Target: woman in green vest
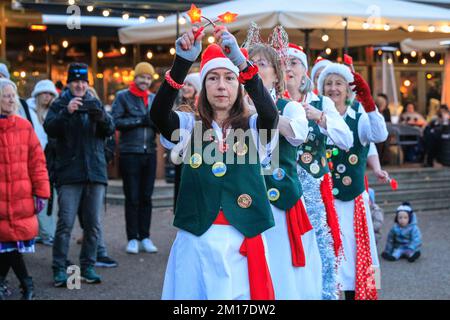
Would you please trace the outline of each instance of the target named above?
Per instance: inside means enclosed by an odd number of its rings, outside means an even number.
[[[302,48],[292,44],[288,51],[290,62],[287,69],[287,87],[289,95],[293,100],[303,103],[309,123],[309,132],[306,142],[300,146],[297,170],[304,192],[304,197],[307,212],[315,231],[318,243],[322,265],[322,285],[321,298],[327,300],[338,298],[337,277],[336,273],[337,259],[342,250],[339,225],[331,191],[331,178],[326,157],[326,148],[327,140],[331,140],[342,149],[350,149],[353,143],[353,135],[343,119],[336,110],[333,101],[327,97],[318,96],[312,92],[313,87],[311,81],[307,75],[308,65],[307,57]]]
[[[237,44],[236,38],[223,27],[217,25],[213,31],[217,44],[209,45],[203,53],[200,66],[202,85],[198,106],[200,120],[196,122],[192,113],[177,112],[170,110],[187,73],[201,52],[202,31],[196,38],[196,26],[176,40],[176,56],[172,68],[166,73],[165,80],[155,98],[151,111],[151,118],[161,131],[163,145],[169,148],[178,146],[183,159],[183,168],[175,215],[174,224],[179,230],[171,250],[165,276],[162,299],[274,299],[273,285],[265,256],[264,238],[261,234],[274,225],[258,154],[268,142],[263,139],[262,132],[266,130],[269,140],[278,122],[278,114],[274,103],[258,75],[258,68],[249,63]],[[241,83],[254,102],[257,114],[250,116],[245,108]],[[232,134],[240,129],[246,135]]]
[[[274,161],[264,169],[266,173],[265,177],[267,192],[276,226],[264,232],[269,254],[269,263],[275,291],[275,298],[283,300],[320,299],[321,276],[313,277],[305,271],[305,265],[320,271],[320,258],[316,240],[303,203],[301,186],[297,177],[296,166],[296,160],[298,148],[305,140],[308,133],[308,125],[303,107],[297,102],[283,99],[285,74],[283,64],[276,50],[267,44],[257,43],[249,46],[249,59],[258,66],[260,75],[267,90],[271,93],[280,114],[279,126],[279,148],[273,153],[279,156],[278,161]],[[318,291],[319,295],[314,294]]]
[[[327,66],[319,76],[318,87],[320,93],[329,97],[334,101],[337,110],[343,118],[353,133],[353,146],[349,150],[345,150],[336,145],[329,145],[332,164],[333,192],[335,199],[335,205],[342,234],[342,241],[344,252],[344,258],[338,268],[338,275],[341,288],[345,293],[345,298],[362,300],[378,298],[375,283],[375,271],[379,266],[375,240],[370,212],[367,192],[365,192],[364,177],[369,146],[371,142],[377,143],[385,140],[388,134],[383,116],[379,113],[371,95],[370,88],[360,75],[351,71],[349,67],[341,64],[334,63]],[[366,112],[361,114],[351,107],[355,95]]]

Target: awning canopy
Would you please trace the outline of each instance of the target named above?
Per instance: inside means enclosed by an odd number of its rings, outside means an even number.
[[[240,14],[236,21],[227,26],[236,35],[239,41],[244,41],[249,26],[252,21],[257,23],[261,28],[263,37],[267,37],[272,28],[280,24],[285,27],[292,42],[303,43],[304,37],[303,29],[312,29],[310,47],[320,49],[327,47],[335,48],[344,46],[343,18],[348,18],[349,46],[356,46],[388,42],[400,41],[407,37],[413,37],[417,39],[425,39],[445,36],[446,32],[450,32],[450,10],[432,6],[396,0],[348,0],[338,2],[334,0],[298,0],[294,2],[290,0],[234,0],[202,8],[203,15],[212,18],[229,11]],[[176,14],[166,18],[163,23],[153,22],[131,27],[121,28],[119,32],[119,38],[122,43],[173,43],[176,37],[176,27],[177,23]],[[331,39],[326,43],[320,39],[325,31]],[[188,23],[179,27],[182,32],[191,25]],[[414,25],[414,32],[410,33],[407,29],[409,25]],[[430,25],[435,27],[435,32],[427,32]],[[389,31],[383,30],[388,23]],[[211,34],[211,28],[206,30]]]

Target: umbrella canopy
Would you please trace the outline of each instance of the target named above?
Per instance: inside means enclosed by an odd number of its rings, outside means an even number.
[[[445,37],[445,32],[450,32],[449,20],[450,10],[431,6],[396,0],[348,0],[338,2],[334,0],[298,0],[294,2],[290,0],[234,0],[202,8],[202,14],[210,19],[228,11],[240,14],[236,21],[227,26],[236,35],[239,41],[244,41],[249,26],[252,21],[257,23],[262,30],[261,35],[267,37],[272,28],[280,24],[285,27],[292,42],[302,43],[304,38],[304,29],[312,29],[310,47],[320,49],[327,47],[335,48],[344,46],[343,18],[348,18],[349,42],[352,46],[368,45],[383,42],[399,41],[409,36],[413,35],[415,39],[426,39],[432,37]],[[174,15],[167,18],[163,23],[153,22],[137,26],[123,28],[119,30],[119,38],[122,43],[173,43],[176,36],[177,17]],[[330,39],[326,44],[321,38],[325,30]],[[409,25],[413,25],[415,30],[412,34],[406,30]],[[182,32],[191,25],[188,23],[179,27]],[[427,32],[430,25],[435,27],[435,32]],[[385,24],[388,24],[389,31],[385,31]],[[206,30],[211,33],[211,28]]]
[[[423,40],[414,40],[410,38],[404,39],[406,40],[401,41],[400,45],[401,49],[404,53],[409,53],[414,50],[417,51],[428,51],[433,50],[437,52],[446,52],[446,46],[440,44],[445,41],[450,41],[450,36],[446,38],[431,39]]]

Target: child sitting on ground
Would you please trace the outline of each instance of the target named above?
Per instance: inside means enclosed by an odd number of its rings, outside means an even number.
[[[397,208],[395,219],[395,224],[389,232],[385,250],[382,254],[383,258],[390,261],[394,261],[403,257],[407,258],[409,262],[414,262],[420,255],[420,248],[422,243],[420,230],[417,224],[417,219],[409,202],[405,202]]]

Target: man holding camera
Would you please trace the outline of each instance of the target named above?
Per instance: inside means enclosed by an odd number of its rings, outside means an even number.
[[[68,69],[67,89],[52,103],[44,123],[45,130],[50,137],[56,139],[55,177],[58,194],[58,202],[59,206],[58,219],[53,249],[54,286],[65,286],[67,281],[66,263],[72,229],[80,206],[81,208],[84,227],[83,241],[80,255],[81,277],[88,283],[100,283],[101,279],[94,269],[97,256],[97,247],[100,228],[100,218],[107,182],[107,167],[104,152],[105,138],[112,135],[115,129],[112,118],[105,111],[101,102],[88,92],[88,68],[86,64],[80,63],[72,63]]]

